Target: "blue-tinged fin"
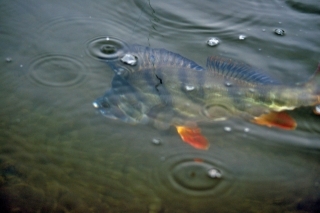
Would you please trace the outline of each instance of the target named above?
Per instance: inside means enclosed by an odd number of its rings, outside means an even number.
[[[208,70],[226,77],[227,78],[231,78],[251,83],[266,84],[279,84],[279,82],[255,68],[243,63],[234,61],[230,59],[227,59],[216,56],[210,56],[207,60],[207,68]]]

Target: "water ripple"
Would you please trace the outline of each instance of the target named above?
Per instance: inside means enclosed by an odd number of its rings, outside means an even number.
[[[314,3],[317,1],[312,0],[287,0],[286,3],[288,5],[293,9],[303,13],[318,14],[320,14],[320,5],[318,3]]]
[[[82,83],[86,77],[85,71],[86,71],[85,65],[78,60],[74,58],[69,56],[59,55],[45,55],[37,58],[32,61],[29,66],[28,73],[29,76],[32,81],[39,85],[45,86],[58,87],[67,87]]]
[[[199,159],[199,153],[184,153],[177,153],[162,159],[163,161],[162,165],[157,169],[155,179],[156,179],[169,190],[177,190],[182,193],[189,195],[196,196],[206,196],[215,195],[220,196],[225,193],[231,188],[233,176],[229,170],[218,160],[202,155]],[[215,172],[216,176],[212,176],[214,170]]]
[[[97,59],[108,60],[113,60],[118,59],[124,55],[126,50],[127,50],[127,45],[122,41],[118,39],[111,37],[99,37],[91,40],[87,42],[87,46],[86,50],[89,55]]]
[[[106,38],[107,35],[111,36],[122,37],[131,33],[132,33],[132,26],[125,26],[130,23],[119,23],[121,21],[118,19],[103,19],[88,17],[73,17],[71,18],[59,18],[47,23],[39,28],[38,32],[40,41],[42,45],[42,50],[51,52],[53,50],[65,53],[63,54],[68,54],[72,51],[73,54],[77,54],[82,56],[86,50],[86,45],[88,45],[88,40],[94,38]],[[121,24],[122,27],[118,27]],[[94,43],[90,45],[94,45]]]
[[[231,36],[236,39],[235,31],[247,31],[251,26],[263,24],[264,20],[281,7],[283,7],[276,2],[272,3],[263,1],[240,1],[232,2],[233,6],[229,8],[228,4],[224,4],[219,2],[213,2],[205,0],[194,2],[185,2],[182,10],[180,5],[176,3],[168,4],[160,1],[156,2],[154,1],[150,3],[142,1],[134,1],[136,5],[149,20],[151,26],[150,29],[154,31],[154,34],[159,34],[169,36],[182,36],[181,32],[190,33],[203,33],[208,35]],[[211,11],[208,13],[200,13],[203,9],[203,5],[206,5],[207,11]],[[278,17],[269,17],[277,21]],[[254,13],[247,11],[255,11]]]

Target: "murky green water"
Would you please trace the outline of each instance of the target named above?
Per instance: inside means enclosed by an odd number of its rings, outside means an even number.
[[[120,121],[108,120],[94,110],[91,103],[109,87],[114,73],[104,62],[92,56],[91,41],[101,37],[112,36],[131,44],[136,44],[165,49],[178,53],[202,65],[210,55],[218,55],[239,60],[262,69],[267,73],[284,82],[303,81],[313,74],[320,59],[320,3],[316,0],[290,0],[190,1],[186,0],[164,1],[36,1],[16,1],[0,2],[0,85],[1,89],[0,152],[0,207],[2,212],[159,212],[167,213],[204,212],[318,212],[320,208],[320,152],[320,126],[319,117],[313,114],[310,108],[299,109],[289,113],[299,122],[296,131],[286,131],[258,126],[236,118],[231,120],[208,124],[200,124],[203,133],[209,140],[211,145],[208,151],[196,150],[182,142],[174,130],[160,131],[148,126],[127,124]],[[205,42],[211,37],[216,37],[221,41],[218,46],[208,47]],[[210,178],[207,173],[213,169],[222,173],[221,178]],[[285,36],[278,36],[273,32],[277,28],[285,30]],[[244,40],[239,40],[239,35],[246,35]]]

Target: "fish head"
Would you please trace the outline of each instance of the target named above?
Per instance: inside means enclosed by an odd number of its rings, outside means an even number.
[[[98,98],[92,103],[95,108],[103,115],[108,118],[113,119],[120,119],[125,115],[123,113],[117,105],[117,104],[111,102],[111,101],[108,96],[109,95],[105,95],[103,96]]]
[[[144,124],[148,123],[148,117],[144,114],[142,109],[143,105],[136,101],[132,101],[129,94],[123,94],[121,95],[117,94],[112,90],[107,91],[104,96],[98,98],[93,102],[93,106],[104,116],[110,119],[117,120],[132,124],[142,123]]]

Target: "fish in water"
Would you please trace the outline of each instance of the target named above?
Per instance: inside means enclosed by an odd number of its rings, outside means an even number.
[[[298,84],[284,84],[274,80],[270,77],[257,69],[243,63],[214,56],[208,57],[206,68],[178,54],[162,49],[155,49],[138,45],[131,45],[124,51],[124,55],[116,60],[106,61],[115,73],[112,81],[112,86],[104,95],[93,102],[94,106],[106,117],[134,124],[140,123],[145,124],[151,124],[158,129],[167,129],[174,125],[183,141],[198,149],[208,149],[209,143],[197,126],[197,122],[208,122],[224,120],[235,116],[243,118],[257,124],[289,130],[294,129],[297,125],[295,121],[286,111],[303,106],[316,106],[320,104],[320,63],[317,70],[309,80]]]

